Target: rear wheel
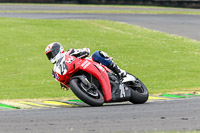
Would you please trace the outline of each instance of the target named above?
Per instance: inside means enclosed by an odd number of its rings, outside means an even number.
[[[89,86],[84,84],[80,79],[76,78],[74,79],[72,79],[69,84],[71,89],[76,96],[83,101],[88,104],[92,106],[102,106],[104,102],[104,98],[102,94],[97,87],[93,84],[92,84]]]
[[[125,84],[131,89],[131,97],[129,101],[135,104],[140,104],[144,103],[148,100],[149,94],[149,93],[145,85],[144,85],[138,78],[134,84],[130,83]]]

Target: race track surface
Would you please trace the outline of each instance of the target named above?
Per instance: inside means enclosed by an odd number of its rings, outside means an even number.
[[[118,21],[136,25],[151,29],[160,31],[172,34],[176,34],[182,36],[188,37],[196,40],[200,40],[200,15],[187,15],[165,14],[114,14],[104,13],[106,14],[100,13],[102,14],[94,13],[59,13],[0,13],[0,17],[8,17],[23,18],[44,19],[100,19]],[[159,10],[172,11],[200,11],[199,9],[171,9],[163,8],[165,9],[159,8],[139,8],[123,7],[125,8],[119,7],[112,7],[84,6],[64,6],[42,5],[44,6],[38,5],[39,6],[33,5],[0,5],[0,11],[11,10],[11,11],[15,10],[17,11],[22,10],[84,10],[138,10],[146,10],[155,11]]]
[[[21,133],[30,132],[45,132],[52,133],[59,132],[57,133],[72,132],[94,133],[96,132],[100,133],[111,132],[137,132],[168,131],[200,131],[200,97],[194,97],[194,98],[171,100],[165,101],[150,102],[140,105],[129,105],[131,104],[105,106],[101,107],[82,107],[60,108],[17,110],[4,110],[0,111],[0,133],[10,133],[17,132]],[[0,13],[0,17],[32,18],[51,19],[102,19],[118,21],[133,24],[156,30],[188,37],[193,39],[200,40],[200,16],[196,15],[180,15],[144,14],[91,14],[59,13],[55,14],[47,13],[33,13],[29,14],[25,13]],[[0,10],[17,10],[18,6],[1,5]],[[41,6],[29,6],[28,9],[23,9],[27,6],[20,6],[20,10],[41,10]],[[45,9],[46,11],[50,7],[56,10],[61,9],[61,7],[47,6]],[[85,7],[81,10],[90,10],[92,7]],[[106,10],[112,10],[111,8],[107,7]],[[153,9],[145,9],[149,11]],[[140,10],[138,9],[131,9],[132,10]]]
[[[164,32],[178,35],[191,38],[196,40],[200,40],[200,15],[180,15],[160,14],[96,14],[92,14],[66,13],[52,13],[54,14],[48,13],[0,13],[0,17],[7,17],[24,18],[45,19],[97,19],[110,20],[123,22],[136,25],[147,28]]]
[[[132,104],[124,105],[117,105],[98,107],[84,107],[64,108],[44,109],[20,110],[4,111],[0,111],[0,124],[1,122],[0,131],[2,133],[12,133],[16,131],[20,133],[24,133],[29,132],[34,133],[36,132],[41,133],[45,132],[52,133],[58,132],[59,133],[67,133],[71,132],[75,133],[80,132],[87,133],[91,133],[126,132],[141,132],[164,131],[200,131],[200,96],[195,98],[174,100],[155,102],[149,102],[145,104],[137,105],[130,105]]]

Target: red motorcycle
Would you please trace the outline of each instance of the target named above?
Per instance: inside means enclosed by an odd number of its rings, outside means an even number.
[[[86,103],[92,106],[102,106],[104,102],[105,103],[116,102],[129,101],[136,104],[140,104],[144,103],[148,100],[149,94],[147,89],[145,86],[139,79],[132,75],[128,73],[126,77],[122,80],[120,80],[116,74],[112,73],[110,69],[109,69],[105,66],[93,61],[90,59],[83,59],[77,58],[73,56],[67,55],[65,55],[64,64],[66,64],[65,67],[61,69],[61,74],[63,70],[65,74],[61,77],[60,78],[64,78],[62,83],[71,88],[71,89],[76,96]],[[59,74],[55,73],[58,78],[59,79]]]

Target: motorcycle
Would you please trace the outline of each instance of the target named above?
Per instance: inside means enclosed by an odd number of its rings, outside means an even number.
[[[135,104],[140,104],[144,103],[148,100],[149,94],[148,90],[145,86],[138,78],[133,75],[129,73],[128,73],[126,77],[123,78],[123,80],[119,79],[118,75],[112,73],[110,69],[103,65],[93,61],[90,59],[83,59],[68,55],[65,55],[65,60],[66,64],[65,67],[66,71],[65,76],[65,81],[61,84],[65,84],[67,87],[71,88],[72,92],[81,100],[91,106],[101,106],[105,103],[128,101],[129,101]]]

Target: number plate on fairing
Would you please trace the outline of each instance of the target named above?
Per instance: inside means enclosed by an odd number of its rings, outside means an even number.
[[[61,75],[65,75],[67,73],[68,67],[66,64],[65,59],[63,58],[57,63],[58,64],[54,66],[54,71]]]

